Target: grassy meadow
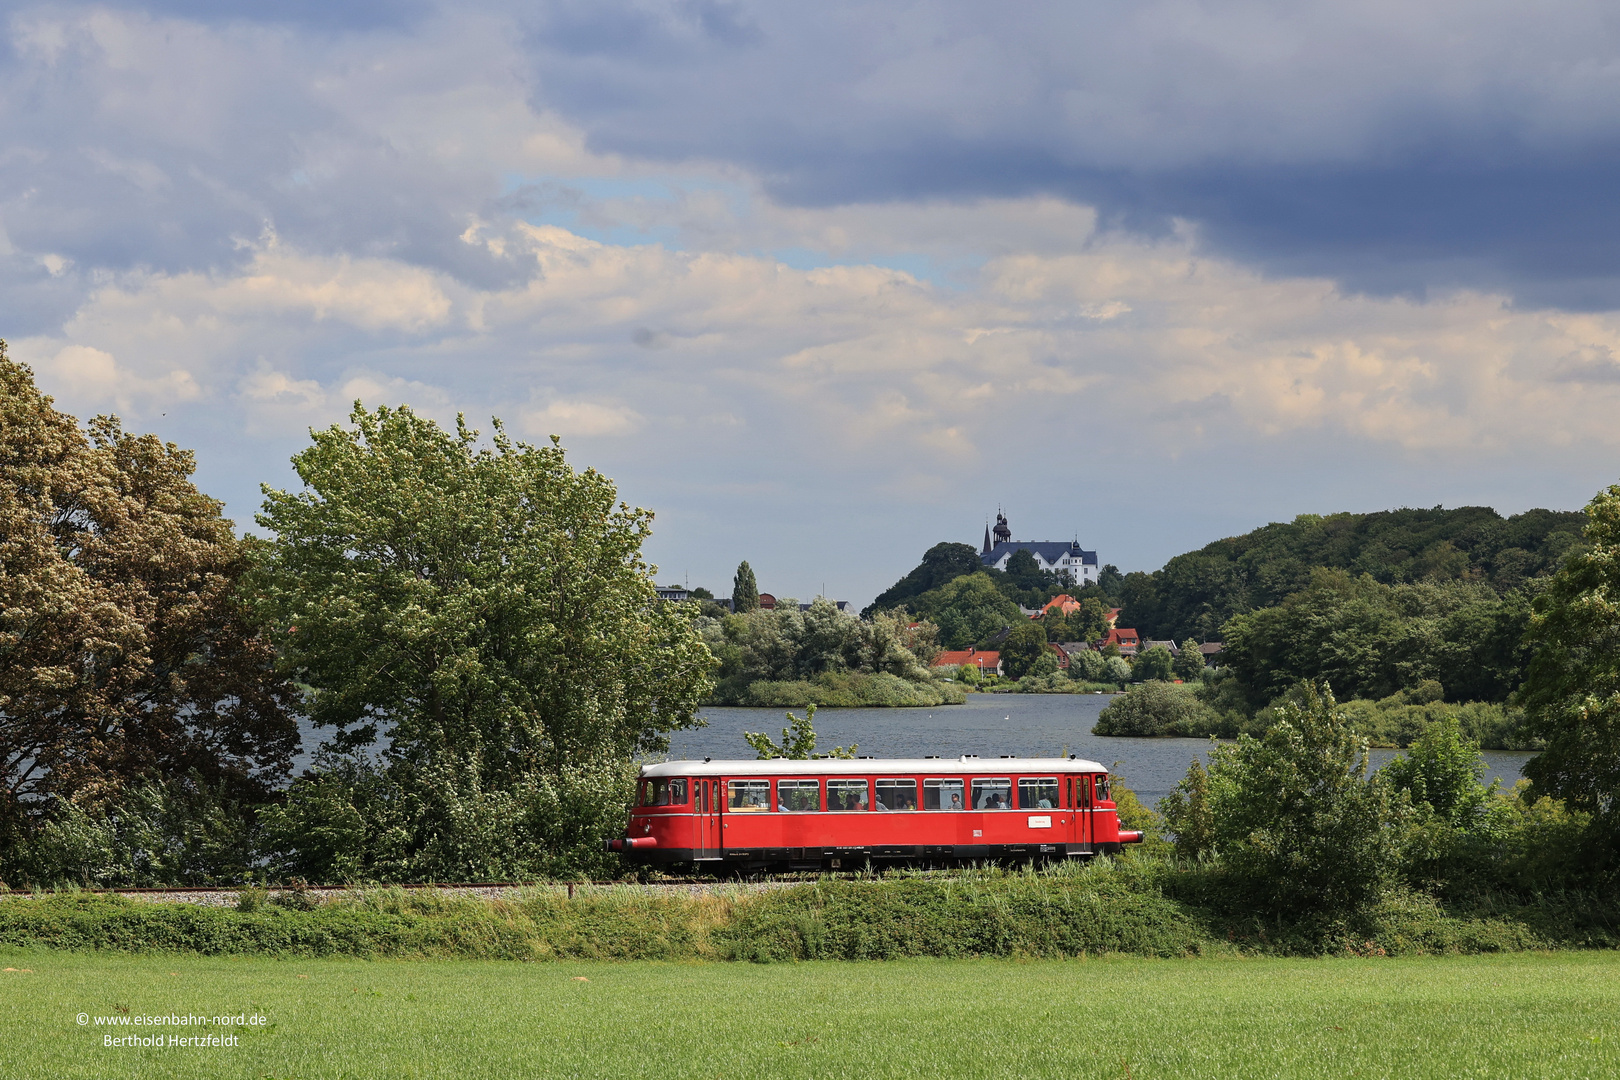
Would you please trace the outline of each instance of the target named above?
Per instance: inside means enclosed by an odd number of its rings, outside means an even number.
[[[1620,952],[1594,951],[1457,957],[1008,960],[924,960],[771,964],[431,961],[124,955],[12,949],[1,954],[0,999],[0,1074],[8,1078],[231,1077],[253,1078],[494,1077],[1133,1077],[1612,1077],[1620,1074]],[[264,1027],[244,1030],[235,1048],[106,1048],[93,1016],[262,1014]]]

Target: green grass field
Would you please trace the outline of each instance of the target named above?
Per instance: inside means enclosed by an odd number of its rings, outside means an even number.
[[[0,979],[0,1075],[9,1078],[224,1077],[295,1078],[603,1076],[665,1078],[882,1077],[1506,1077],[1620,1077],[1620,953],[1597,952],[1405,959],[1334,959],[818,962],[777,965],[293,960],[104,955],[37,951],[0,953]],[[241,1031],[237,1048],[109,1048],[94,1016],[263,1014],[266,1025]],[[130,1027],[111,1031],[168,1035],[210,1030]]]

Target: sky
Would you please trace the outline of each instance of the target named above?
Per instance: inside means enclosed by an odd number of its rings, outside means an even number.
[[[559,435],[573,462],[613,476],[624,499],[658,514],[647,550],[661,580],[727,593],[742,558],[775,595],[869,601],[941,539],[975,543],[999,507],[1019,540],[1075,539],[1124,570],[1153,570],[1174,554],[1296,514],[1414,506],[1579,507],[1620,472],[1620,9],[1596,2],[1095,2],[820,4],[170,0],[140,4],[8,3],[0,13],[0,334],[62,408],[84,417],[107,411],[197,452],[197,482],[249,530],[265,484],[296,487],[287,459],[358,400],[506,428],[530,442]]]

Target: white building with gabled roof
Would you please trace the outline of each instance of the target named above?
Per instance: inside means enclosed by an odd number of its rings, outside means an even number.
[[[1008,561],[1013,554],[1021,550],[1030,552],[1040,569],[1064,576],[1073,584],[1082,586],[1096,582],[1099,568],[1097,552],[1082,549],[1077,542],[1030,541],[1013,541],[1006,517],[998,512],[994,531],[987,525],[980,559],[987,569],[1005,570]]]

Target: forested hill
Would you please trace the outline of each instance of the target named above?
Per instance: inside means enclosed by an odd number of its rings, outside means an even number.
[[[1555,570],[1569,549],[1579,543],[1586,518],[1583,512],[1532,510],[1505,519],[1489,507],[1405,509],[1364,514],[1303,515],[1288,523],[1275,523],[1171,559],[1159,572],[1127,574],[1119,595],[1125,619],[1147,638],[1218,640],[1223,623],[1234,614],[1272,606],[1309,585],[1313,568],[1324,567],[1370,575],[1382,584],[1460,580],[1486,583],[1502,594]]]

